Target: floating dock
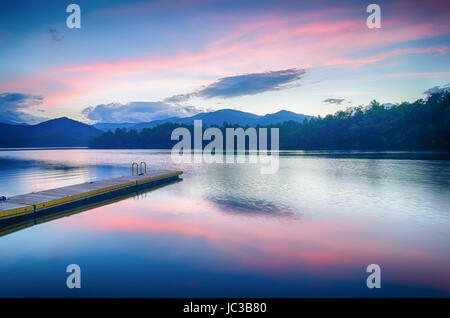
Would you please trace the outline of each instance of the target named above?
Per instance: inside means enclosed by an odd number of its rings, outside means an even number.
[[[16,220],[18,218],[11,218],[8,220],[15,220],[13,223],[2,223],[0,220],[0,237],[37,225],[80,213],[103,206],[111,204],[134,197],[144,196],[148,193],[170,185],[176,183],[181,182],[182,178],[180,178],[172,182],[166,182],[157,186],[152,186],[149,188],[145,188],[135,191],[130,192],[109,198],[100,199],[88,204],[84,204],[78,207],[67,209],[61,209],[61,211],[53,211],[45,210],[37,214],[37,217],[30,217],[35,215],[30,214],[24,215],[29,217],[21,221]]]
[[[72,209],[100,201],[114,198],[120,196],[169,183],[179,180],[182,171],[157,171],[149,173],[131,176],[126,176],[90,182],[37,192],[22,195],[14,196],[0,203],[0,226],[10,224],[56,212]]]

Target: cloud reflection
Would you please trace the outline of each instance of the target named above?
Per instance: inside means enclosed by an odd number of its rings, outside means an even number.
[[[248,199],[232,197],[212,197],[208,199],[214,204],[217,205],[220,210],[229,213],[233,213],[241,215],[252,216],[292,217],[296,215],[291,207],[287,206],[281,207],[265,200],[252,199]]]
[[[214,269],[228,272],[245,272],[258,273],[277,279],[286,279],[294,273],[299,273],[337,279],[346,279],[351,280],[364,275],[366,265],[376,262],[389,270],[387,274],[390,280],[402,284],[418,285],[450,291],[450,279],[434,274],[444,272],[448,266],[445,257],[415,246],[392,242],[373,229],[371,225],[360,220],[353,222],[339,220],[279,218],[241,218],[229,213],[218,213],[224,206],[200,199],[150,196],[148,200],[126,200],[110,206],[101,207],[64,220],[64,226],[94,233],[146,235],[148,240],[162,235],[166,238],[167,250],[183,254],[186,245],[194,239],[200,239],[207,243],[213,254],[209,257],[220,259],[224,257],[230,261],[223,265],[219,260],[214,265]],[[405,264],[414,268],[414,272],[405,271]],[[188,262],[193,261],[188,258],[182,260]]]

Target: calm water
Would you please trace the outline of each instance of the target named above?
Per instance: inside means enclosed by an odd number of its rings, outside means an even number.
[[[130,162],[146,161],[151,168],[180,169],[185,171],[182,182],[113,203],[23,229],[0,237],[0,296],[170,296],[174,297],[193,296],[289,296],[450,296],[450,161],[446,155],[414,153],[290,152],[282,153],[279,172],[274,175],[261,175],[257,164],[172,164],[169,152],[149,150],[72,150],[38,150],[0,151],[0,192],[9,196],[93,180],[130,174]],[[73,263],[80,264],[82,272],[82,289],[70,291],[66,286],[66,266]],[[382,289],[370,290],[366,287],[366,266],[373,263],[381,265]]]

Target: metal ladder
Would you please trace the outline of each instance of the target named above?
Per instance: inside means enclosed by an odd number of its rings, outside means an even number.
[[[144,162],[140,162],[139,166],[138,163],[134,162],[132,164],[131,170],[132,168],[132,176],[145,175],[147,174],[147,170],[146,163]],[[136,166],[136,169],[133,168]],[[135,173],[136,171],[136,175]]]

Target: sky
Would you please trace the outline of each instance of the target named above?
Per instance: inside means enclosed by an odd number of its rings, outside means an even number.
[[[33,123],[64,116],[87,123],[104,122],[141,122],[176,116],[190,116],[200,112],[229,108],[262,115],[279,111],[283,109],[308,115],[322,116],[350,107],[369,104],[374,98],[382,103],[397,103],[425,98],[427,92],[450,86],[450,7],[447,0],[432,0],[376,1],[381,10],[381,28],[368,28],[366,21],[370,14],[365,10],[371,2],[355,1],[231,0],[218,1],[184,0],[124,1],[120,0],[20,1],[2,1],[0,15],[0,122]],[[66,7],[73,2],[81,7],[81,28],[68,28]]]

